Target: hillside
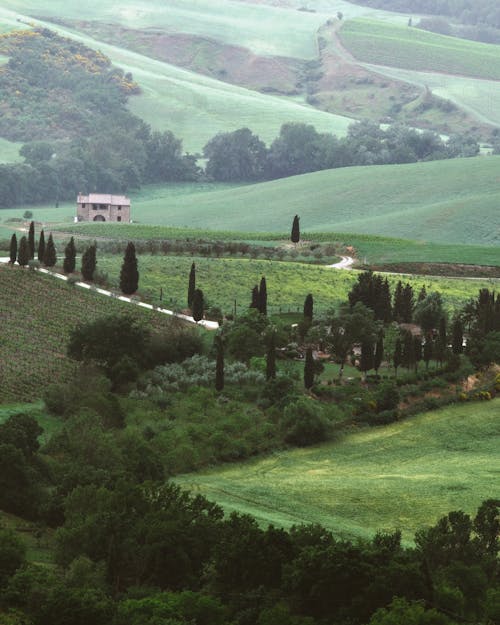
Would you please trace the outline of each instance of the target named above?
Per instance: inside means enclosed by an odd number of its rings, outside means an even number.
[[[479,158],[398,165],[359,167],[330,170],[233,189],[173,198],[157,198],[135,204],[134,219],[140,222],[183,227],[266,232],[282,232],[294,214],[300,214],[302,230],[312,232],[347,232],[373,234],[418,240],[448,243],[498,245],[500,238],[499,192],[497,179],[500,157]]]
[[[431,524],[448,511],[460,509],[470,512],[484,499],[492,496],[492,480],[500,470],[495,440],[500,434],[500,423],[498,419],[499,399],[491,403],[453,406],[381,428],[372,428],[345,436],[337,442],[314,448],[281,452],[257,461],[179,477],[177,483],[218,502],[228,512],[234,510],[253,515],[263,523],[287,527],[300,523],[320,523],[347,536],[371,537],[377,530],[390,531],[398,527],[408,541],[416,529]]]

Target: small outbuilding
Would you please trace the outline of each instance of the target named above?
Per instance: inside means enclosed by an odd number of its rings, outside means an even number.
[[[117,222],[130,222],[130,199],[121,195],[91,193],[88,195],[79,194],[77,197],[77,206],[76,221]]]

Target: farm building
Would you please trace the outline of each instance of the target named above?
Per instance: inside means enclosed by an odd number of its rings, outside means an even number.
[[[77,208],[76,221],[93,221],[130,222],[130,199],[122,195],[100,194],[91,194],[87,195],[79,194],[77,197]]]

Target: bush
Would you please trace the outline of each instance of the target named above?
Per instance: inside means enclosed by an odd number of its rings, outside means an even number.
[[[307,446],[327,440],[330,429],[330,425],[328,421],[324,416],[321,406],[313,401],[305,398],[302,398],[297,401],[289,405],[285,408],[282,421],[282,425],[284,436],[284,440],[288,443],[299,446]]]
[[[400,401],[400,394],[396,384],[390,380],[381,384],[377,390],[375,397],[377,404],[377,412],[392,411],[397,408]]]

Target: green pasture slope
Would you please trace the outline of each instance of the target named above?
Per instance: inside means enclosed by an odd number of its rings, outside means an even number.
[[[260,282],[261,276],[266,276],[268,296],[268,309],[270,313],[302,311],[305,297],[309,293],[313,294],[316,311],[324,311],[345,301],[348,293],[357,278],[357,272],[337,270],[322,266],[283,261],[240,258],[211,258],[187,256],[180,257],[143,255],[138,254],[138,263],[140,276],[139,291],[149,301],[159,305],[160,288],[163,290],[163,305],[186,308],[187,284],[192,261],[196,263],[197,286],[202,289],[207,300],[212,305],[218,306],[226,313],[232,312],[236,299],[238,313],[249,307],[252,287]],[[408,276],[388,276],[393,289],[399,279],[410,281],[417,293],[424,284],[427,291],[441,291],[446,306],[451,310],[463,306],[468,299],[476,297],[480,288],[498,290],[500,283],[499,279],[465,280],[461,279]],[[119,278],[122,255],[103,255],[98,252],[98,268],[107,273],[112,286],[118,288]]]
[[[410,164],[344,168],[324,171],[226,190],[171,198],[156,198],[142,202],[138,199],[133,208],[133,219],[142,223],[204,229],[265,232],[283,232],[289,228],[294,214],[300,214],[302,230],[312,234],[323,232],[350,232],[440,243],[500,246],[500,187],[498,180],[500,157],[491,156]]]
[[[497,441],[500,434],[499,399],[492,402],[456,405],[384,427],[369,428],[345,436],[337,442],[311,448],[276,453],[266,458],[241,464],[227,466],[210,471],[182,476],[176,479],[177,483],[218,502],[229,512],[235,510],[255,516],[261,523],[289,527],[294,524],[318,522],[343,536],[371,537],[378,530],[401,529],[405,540],[410,541],[417,529],[433,523],[448,511],[460,509],[473,514],[482,500],[495,496],[495,485],[500,474],[500,458],[497,452]]]
[[[428,32],[417,28],[400,26],[379,21],[363,19],[345,21],[340,34],[342,43],[357,59],[365,62],[422,71],[433,71],[496,80],[500,79],[500,48],[495,45],[469,41]]]

